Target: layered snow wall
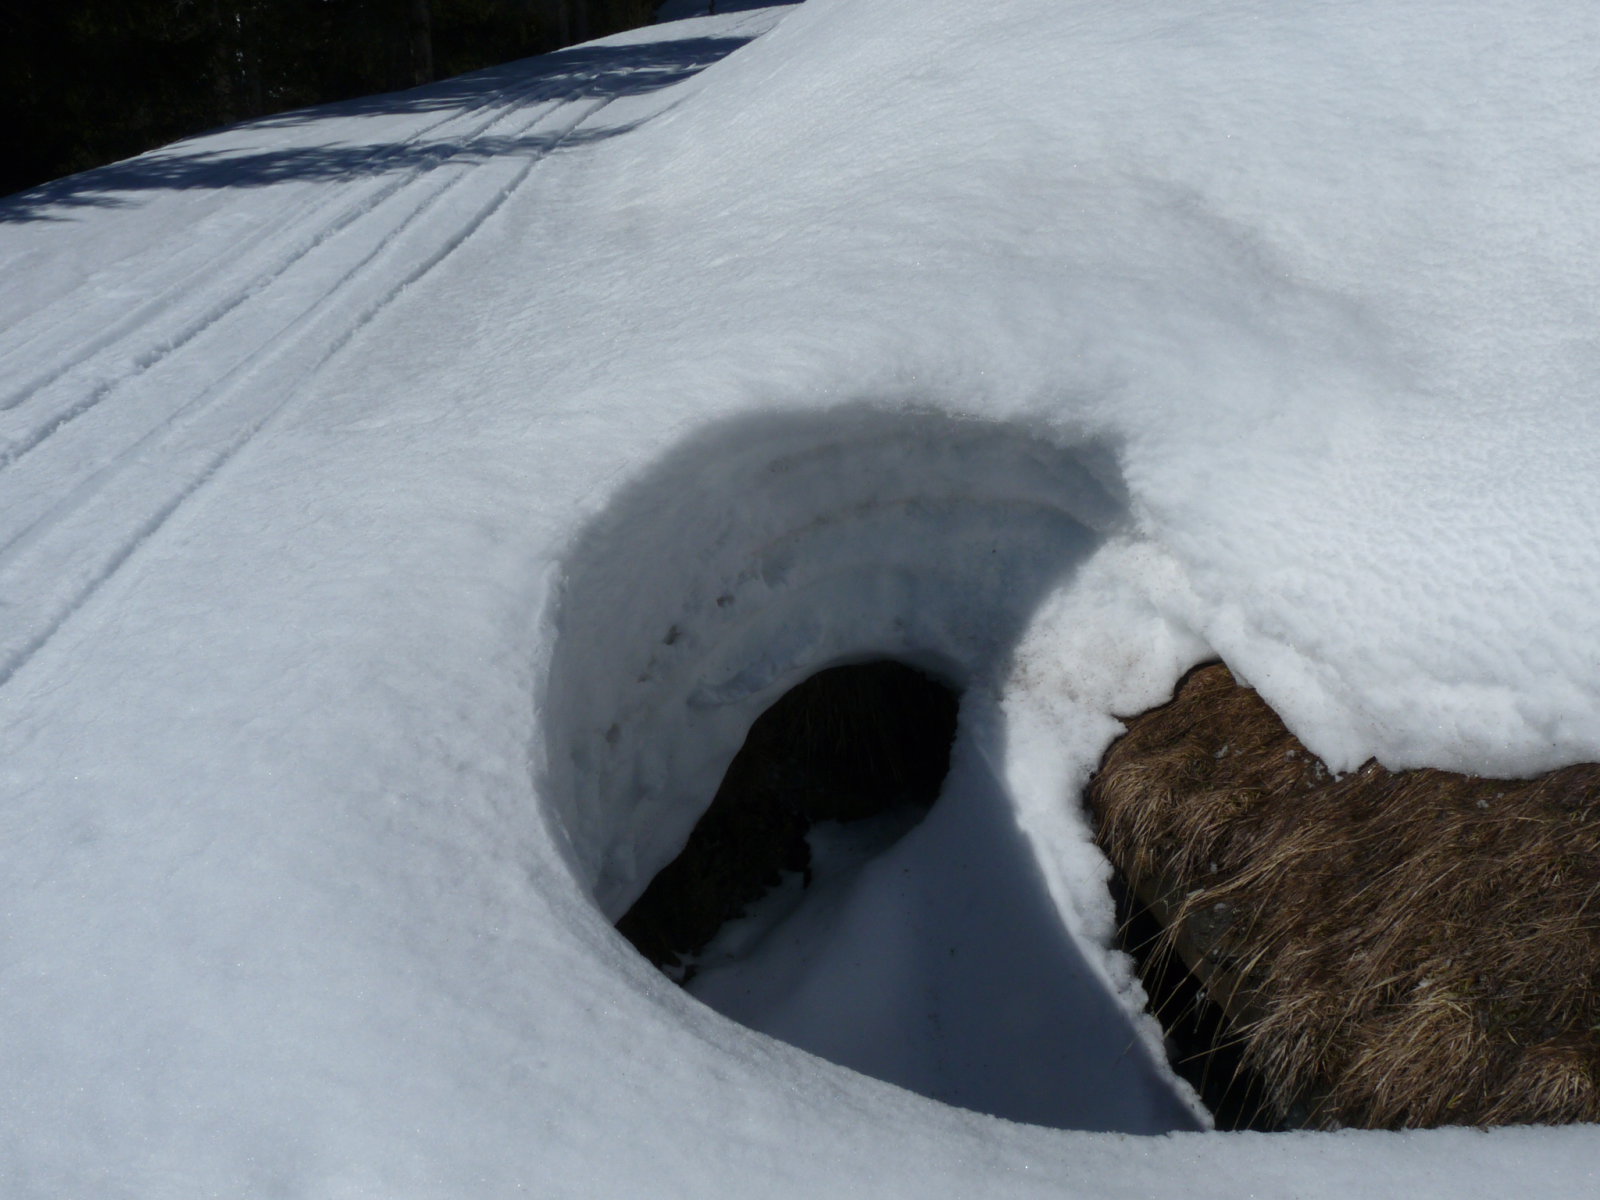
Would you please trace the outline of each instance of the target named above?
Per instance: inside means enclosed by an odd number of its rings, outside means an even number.
[[[581,533],[567,555],[544,713],[549,795],[583,878],[608,916],[618,917],[683,842],[754,718],[789,688],[825,666],[889,656],[923,666],[961,686],[997,691],[1011,669],[1016,643],[1044,598],[1067,581],[1110,530],[1127,521],[1122,500],[1094,474],[1109,464],[1093,445],[1064,449],[1021,431],[930,411],[897,413],[847,408],[780,416],[759,414],[715,424],[658,460]]]

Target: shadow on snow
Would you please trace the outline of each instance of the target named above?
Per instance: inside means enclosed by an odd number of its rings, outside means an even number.
[[[0,200],[0,223],[64,219],[75,209],[120,207],[130,203],[129,192],[263,187],[286,181],[336,182],[436,166],[448,161],[480,162],[502,157],[541,155],[555,148],[606,139],[633,127],[623,125],[594,130],[553,130],[510,136],[474,136],[379,143],[287,146],[258,151],[204,149],[204,139],[180,142],[128,160],[53,181]],[[233,127],[235,133],[276,130],[365,117],[455,112],[494,106],[524,109],[555,101],[612,100],[659,90],[688,78],[749,42],[749,37],[705,37],[630,46],[582,46],[481,71],[418,88],[268,116]]]

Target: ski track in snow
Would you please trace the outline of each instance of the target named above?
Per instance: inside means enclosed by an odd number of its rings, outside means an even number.
[[[0,400],[0,413],[17,409],[72,372],[86,373],[116,357],[116,352],[164,314],[176,311],[182,326],[133,358],[133,369],[111,377],[91,390],[92,399],[81,399],[53,410],[35,433],[18,437],[3,451],[3,462],[14,462],[55,429],[102,399],[130,376],[150,367],[187,344],[289,270],[334,235],[461,151],[460,145],[443,144],[429,160],[360,195],[360,180],[352,179],[346,188],[308,188],[297,204],[285,206],[229,250],[235,262],[247,262],[246,256],[264,245],[277,261],[265,271],[250,269],[243,281],[218,262],[209,243],[190,261],[180,262],[175,278],[163,279],[159,267],[137,285],[152,295],[89,339],[70,339],[57,350],[54,363]],[[452,113],[373,153],[371,165],[397,159],[429,135],[445,132],[496,105],[516,105],[540,89],[529,87],[511,93],[493,92],[471,107]],[[36,357],[35,346],[61,327],[58,302],[35,316],[44,331],[20,343],[13,352],[20,358]],[[197,304],[189,293],[197,287],[225,293],[214,302]],[[490,130],[505,115],[499,112],[489,121],[469,129],[464,136],[473,139]],[[292,233],[288,247],[280,246],[285,231]]]
[[[158,337],[153,345],[131,359],[131,365],[90,387],[86,394],[66,398],[47,411],[33,429],[11,435],[1,458],[5,466],[14,464],[59,429],[179,351],[287,275],[321,247],[363,217],[373,217],[391,200],[402,206],[440,168],[470,152],[470,142],[441,145],[434,158],[351,202],[345,188],[309,188],[313,196],[330,196],[336,199],[289,210],[287,215],[255,232],[243,246],[229,249],[234,255],[264,241],[271,248],[284,228],[312,224],[319,208],[333,210],[310,234],[297,237],[287,252],[275,255],[264,270],[252,267],[243,281],[225,274],[219,281],[211,248],[185,275],[76,353],[0,402],[0,410],[9,411],[41,398],[46,389],[71,372],[86,374],[116,358],[117,351],[163,314],[176,310],[181,324],[176,332]],[[227,291],[219,300],[198,303],[186,293],[192,283],[203,287],[208,281],[226,283]],[[441,122],[374,156],[374,162],[393,157],[447,123]],[[425,213],[439,196],[436,192],[412,209],[392,232],[397,235]],[[508,118],[504,111],[466,133],[468,140],[487,136]],[[550,109],[542,109],[534,121],[515,131],[512,137],[527,137]],[[445,182],[440,193],[458,186],[466,171]],[[512,97],[507,105],[514,113],[526,97]],[[467,110],[473,114],[492,104],[492,99]]]
[[[180,508],[302,393],[307,382],[409,287],[453,253],[493,216],[539,164],[610,103],[614,95],[595,95],[597,71],[576,78],[565,98],[551,98],[548,79],[524,89],[502,92],[411,135],[401,146],[495,106],[498,110],[437,157],[350,203],[343,189],[314,189],[343,198],[312,235],[254,269],[220,301],[182,302],[181,283],[149,303],[92,351],[93,363],[103,363],[137,332],[172,309],[184,317],[180,333],[160,341],[120,374],[63,397],[22,434],[14,434],[0,464],[0,510],[9,516],[0,539],[0,602],[9,614],[0,642],[0,687],[10,680]],[[472,141],[495,136],[543,141],[528,155],[472,161]],[[106,400],[136,391],[147,402],[133,406],[135,422],[156,412],[156,420],[136,425]],[[25,604],[8,597],[8,580],[47,580],[55,587],[31,592]],[[197,389],[182,384],[184,370],[212,371],[219,360],[226,366]],[[275,370],[282,378],[277,388],[260,387],[260,375]],[[46,379],[45,388],[75,371],[68,362]],[[275,405],[249,404],[263,394],[282,397]],[[242,353],[222,349],[235,338],[243,340]],[[24,398],[7,400],[10,410],[24,408]],[[280,307],[291,311],[275,322],[269,318]]]

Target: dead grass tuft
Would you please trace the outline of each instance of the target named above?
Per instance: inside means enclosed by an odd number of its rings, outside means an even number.
[[[1132,720],[1088,790],[1104,848],[1140,897],[1164,914],[1168,942],[1210,985],[1280,1121],[1297,1112],[1306,1125],[1381,1128],[1600,1121],[1600,766],[1585,763],[1524,781],[1471,777],[1435,770],[1391,772],[1373,763],[1337,779],[1293,737],[1255,692],[1237,685],[1223,664],[1192,671],[1169,704]]]

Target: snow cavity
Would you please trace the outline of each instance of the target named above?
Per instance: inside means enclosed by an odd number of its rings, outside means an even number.
[[[1006,724],[999,699],[1033,619],[1125,521],[1125,502],[1106,446],[1058,443],[1039,431],[937,413],[851,408],[734,419],[690,437],[626,485],[571,543],[552,616],[554,644],[544,696],[544,797],[579,880],[614,922],[685,845],[755,719],[800,681],[836,664],[886,658],[917,666],[963,693],[946,787],[926,819],[875,857],[847,854],[844,869],[820,871],[812,895],[779,924],[757,913],[758,931],[732,929],[690,991],[728,1017],[841,1064],[949,1103],[1043,1125],[1156,1133],[1203,1123],[1073,933],[1019,824],[1006,776]]]
[[[755,717],[801,679],[831,665],[868,658],[893,658],[925,669],[962,690],[996,684],[1035,608],[1076,569],[1123,517],[1124,507],[1104,447],[1059,445],[1029,432],[945,414],[848,409],[735,418],[692,436],[621,490],[570,544],[553,616],[554,640],[544,698],[545,796],[578,875],[609,919],[617,919],[684,844]]]

